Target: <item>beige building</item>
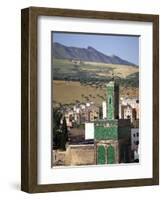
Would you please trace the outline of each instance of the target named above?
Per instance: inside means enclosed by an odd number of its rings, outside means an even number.
[[[121,98],[120,100],[120,104],[119,108],[120,106],[119,110],[120,110],[119,114],[119,118],[126,119],[130,117],[132,122],[133,122],[133,119],[139,119],[139,100],[136,98]]]
[[[131,107],[130,105],[122,105],[121,108],[121,118],[124,119],[130,119],[132,123],[134,120],[136,120],[136,115],[137,117],[136,110],[136,109]]]

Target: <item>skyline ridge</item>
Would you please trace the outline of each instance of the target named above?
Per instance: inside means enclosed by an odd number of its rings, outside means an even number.
[[[60,42],[53,42],[52,45],[53,43],[52,49],[53,47],[53,55],[55,58],[62,59],[78,59],[84,61],[88,61],[105,63],[116,64],[125,65],[129,65],[137,67],[139,67],[139,66],[115,54],[111,54],[109,55],[98,50],[94,47],[89,45],[86,47],[82,47],[70,46],[63,44]],[[57,47],[54,47],[55,46]]]

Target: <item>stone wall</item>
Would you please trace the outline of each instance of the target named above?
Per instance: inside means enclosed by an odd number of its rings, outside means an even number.
[[[69,148],[69,154],[70,156],[68,160],[67,159],[67,164],[72,165],[91,165],[95,164],[95,153],[94,144],[89,144],[91,145],[70,145]]]
[[[63,151],[55,150],[53,152],[53,166],[66,166],[89,165],[94,165],[95,163],[95,149],[94,144],[89,144],[85,145],[69,145],[66,150],[67,151]]]

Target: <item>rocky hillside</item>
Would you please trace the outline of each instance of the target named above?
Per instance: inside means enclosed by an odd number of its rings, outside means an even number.
[[[99,51],[92,47],[88,46],[88,48],[70,47],[63,45],[59,43],[53,43],[52,50],[53,58],[58,59],[77,59],[81,61],[85,61],[96,62],[113,64],[126,65],[134,66],[137,67],[136,65],[115,55],[110,56],[103,53]]]

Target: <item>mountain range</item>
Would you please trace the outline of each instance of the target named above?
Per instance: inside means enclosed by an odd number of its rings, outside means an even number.
[[[81,61],[86,61],[95,62],[106,63],[124,65],[128,65],[137,67],[135,64],[121,58],[115,55],[110,56],[103,53],[90,46],[89,46],[86,48],[72,47],[66,46],[60,43],[53,43],[52,46],[52,54],[54,58],[59,59],[78,59]]]

